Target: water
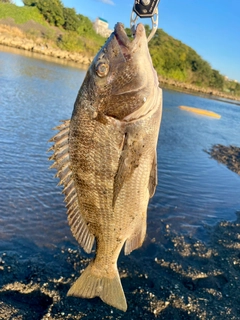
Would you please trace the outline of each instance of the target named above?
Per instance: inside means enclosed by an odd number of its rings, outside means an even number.
[[[70,118],[77,93],[85,75],[85,71],[68,65],[62,65],[17,54],[5,50],[0,52],[0,151],[0,250],[16,252],[37,248],[52,248],[66,244],[77,245],[69,229],[61,187],[56,187],[58,180],[53,178],[54,172],[48,169],[50,164],[46,151],[49,146],[47,142],[54,133],[51,128],[59,124],[60,120]],[[212,225],[222,220],[235,220],[235,211],[240,210],[240,177],[209,157],[203,150],[208,149],[214,144],[219,143],[226,145],[233,144],[239,146],[240,107],[236,105],[172,91],[164,90],[164,109],[158,148],[158,169],[159,183],[155,196],[150,203],[148,216],[149,224],[149,233],[154,236],[158,227],[162,223],[170,224],[177,233],[190,233],[204,241],[204,225]],[[195,115],[179,109],[178,105],[187,105],[211,110],[222,115],[221,120]]]

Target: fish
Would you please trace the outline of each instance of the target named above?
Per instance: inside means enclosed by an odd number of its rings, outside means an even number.
[[[75,102],[71,119],[65,120],[57,127],[58,133],[50,140],[53,144],[50,149],[53,153],[49,159],[54,161],[51,167],[57,170],[56,176],[60,179],[59,185],[63,185],[69,225],[73,235],[85,252],[91,253],[95,244],[95,256],[80,276],[69,289],[67,295],[82,298],[89,298],[98,297],[107,304],[123,311],[128,309],[117,266],[117,261],[123,246],[125,255],[142,246],[146,234],[147,222],[147,209],[150,198],[154,195],[157,183],[157,154],[156,150],[162,114],[162,90],[159,86],[157,74],[153,66],[148,46],[144,25],[139,23],[136,28],[134,38],[130,39],[126,34],[123,24],[117,23],[113,32],[93,60],[87,72]]]

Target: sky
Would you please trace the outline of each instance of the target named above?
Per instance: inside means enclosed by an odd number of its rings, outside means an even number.
[[[217,70],[222,74],[229,77],[229,79],[240,81],[240,0],[160,0],[159,7],[159,27],[170,35],[186,44],[194,49],[202,58],[210,63],[211,67]],[[109,28],[114,30],[114,25],[118,22],[122,22],[126,27],[130,27],[130,18],[134,0],[61,0],[65,7],[75,8],[76,12],[84,15],[88,17],[93,21],[98,17],[106,19],[109,23]],[[138,22],[151,25],[150,19],[139,19]],[[22,0],[15,0],[16,5],[22,5]]]

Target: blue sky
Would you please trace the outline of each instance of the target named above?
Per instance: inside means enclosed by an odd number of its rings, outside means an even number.
[[[234,80],[240,81],[240,0],[160,0],[159,9],[159,27],[175,38],[192,47],[204,59],[208,61],[213,68],[218,70],[223,74]],[[75,8],[77,12],[87,16],[93,21],[99,16],[105,19],[109,22],[109,26],[112,30],[117,22],[122,22],[125,26],[129,26],[131,10],[134,2],[133,0],[62,0],[65,7]],[[151,21],[147,19],[142,19],[143,23],[151,24]],[[18,0],[14,2],[19,6],[23,1]]]

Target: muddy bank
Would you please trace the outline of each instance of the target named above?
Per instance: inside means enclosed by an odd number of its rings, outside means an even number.
[[[212,158],[225,165],[231,170],[236,173],[240,175],[240,148],[235,146],[226,146],[219,144],[212,146],[212,148],[208,151],[206,151]]]
[[[70,297],[66,297],[66,293],[73,282],[90,261],[91,257],[85,255],[77,246],[70,248],[66,246],[53,249],[41,248],[31,248],[31,253],[24,257],[12,252],[0,252],[0,319],[22,319],[27,320],[54,319],[58,320],[71,319],[154,319],[195,320],[199,319],[212,320],[224,319],[229,320],[240,319],[240,289],[239,285],[240,275],[240,211],[235,222],[221,222],[215,227],[207,228],[209,239],[207,243],[203,243],[192,238],[174,234],[171,230],[171,225],[162,224],[161,229],[157,230],[157,238],[152,239],[147,237],[142,248],[133,252],[130,256],[120,256],[118,265],[123,286],[128,304],[128,309],[126,313],[122,312],[110,307],[97,298],[88,300]]]

